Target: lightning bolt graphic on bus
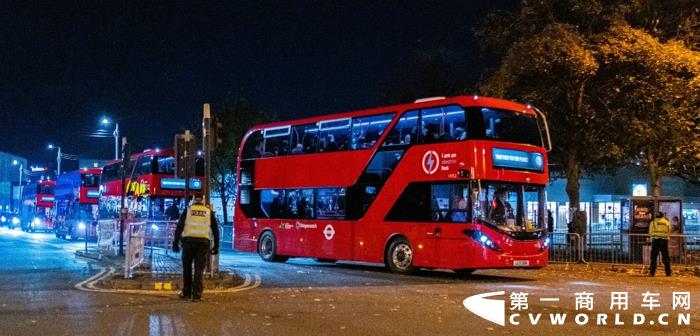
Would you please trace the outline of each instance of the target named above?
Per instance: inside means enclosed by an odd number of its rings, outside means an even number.
[[[430,171],[432,171],[435,162],[432,155],[429,155],[427,162],[429,172]]]

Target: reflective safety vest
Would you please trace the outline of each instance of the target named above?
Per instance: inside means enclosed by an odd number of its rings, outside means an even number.
[[[656,238],[669,239],[670,228],[670,224],[668,220],[664,218],[655,218],[650,224],[649,230],[649,234],[652,238]]]
[[[200,204],[194,204],[188,208],[184,226],[183,237],[204,238],[209,239],[211,230],[211,210]]]

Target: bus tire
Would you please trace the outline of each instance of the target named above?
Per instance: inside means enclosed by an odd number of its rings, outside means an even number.
[[[385,265],[391,272],[399,274],[410,274],[416,271],[413,265],[413,258],[414,256],[413,249],[408,240],[404,237],[398,237],[390,242],[385,254]]]
[[[466,277],[471,275],[471,274],[476,270],[472,268],[469,268],[465,269],[455,269],[453,270],[457,276],[462,277]]]
[[[262,259],[267,262],[285,262],[288,258],[278,255],[276,250],[277,246],[275,238],[271,231],[265,231],[262,235],[259,240],[258,247],[258,253],[261,258]]]

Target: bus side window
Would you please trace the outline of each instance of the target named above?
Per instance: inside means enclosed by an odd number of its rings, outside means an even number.
[[[342,119],[319,122],[319,152],[323,152],[344,151],[349,149],[350,135],[350,129],[351,119],[348,118]]]
[[[290,155],[295,155],[309,153],[316,153],[317,149],[318,126],[314,123],[310,124],[298,125],[292,126],[291,132]]]
[[[417,140],[418,130],[417,126],[418,118],[418,111],[410,111],[403,114],[389,133],[382,145],[382,147],[390,146],[415,144]]]
[[[386,114],[353,118],[352,125],[352,140],[351,149],[365,149],[373,147],[384,132],[386,128],[393,118],[394,113]]]
[[[427,143],[466,140],[467,136],[466,132],[465,113],[461,107],[457,106],[444,106],[434,108],[424,109],[421,113],[421,143]]]
[[[256,131],[250,134],[245,143],[243,148],[242,155],[242,159],[252,159],[261,157],[263,152],[263,140],[261,131]]]

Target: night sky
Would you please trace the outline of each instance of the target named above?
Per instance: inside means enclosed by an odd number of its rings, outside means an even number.
[[[118,118],[124,134],[140,148],[171,147],[173,133],[201,122],[201,103],[219,103],[232,91],[248,97],[260,108],[285,119],[372,107],[382,103],[386,88],[396,83],[407,60],[418,53],[445,50],[459,60],[453,72],[467,83],[475,83],[483,69],[472,31],[473,24],[493,6],[511,6],[512,1],[421,1],[413,4],[403,1],[306,1],[224,1],[217,3],[166,1],[161,3],[134,1],[90,1],[67,5],[62,1],[1,1],[0,6],[0,118],[3,132],[0,149],[27,157],[32,163],[51,162],[56,155],[45,148],[48,142],[60,143],[64,152],[90,158],[113,158],[113,138],[89,138],[84,135],[98,128],[102,115]]]

